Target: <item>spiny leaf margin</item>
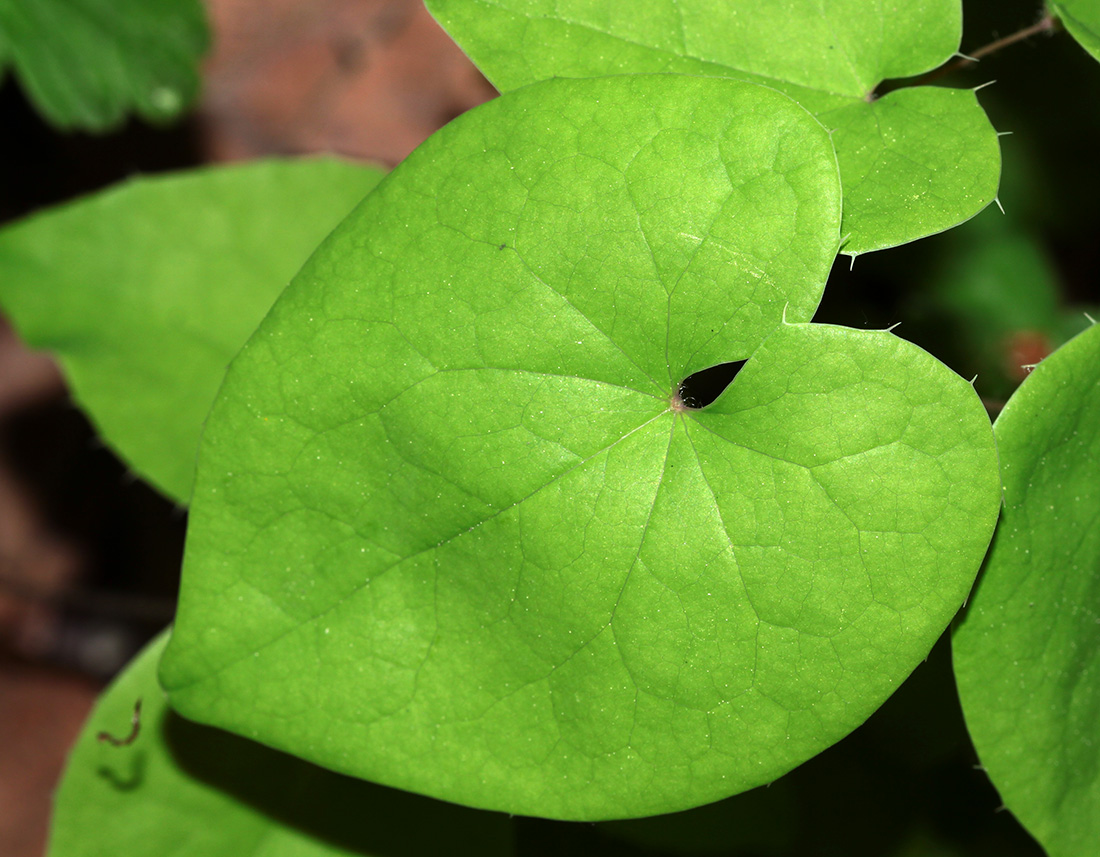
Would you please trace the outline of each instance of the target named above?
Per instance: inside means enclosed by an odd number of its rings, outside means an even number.
[[[1100,427],[1100,325],[1093,325],[1041,362],[1010,399],[995,424],[1004,477],[1004,509],[981,577],[953,636],[954,667],[967,726],[984,767],[1007,806],[1053,857],[1086,857],[1100,840],[1100,753],[1096,739],[1100,694]]]
[[[933,0],[872,9],[862,0],[829,3],[827,12],[818,2],[772,4],[741,0],[716,5],[706,0],[662,0],[647,3],[643,14],[606,0],[426,0],[429,10],[502,92],[552,77],[583,77],[630,73],[681,73],[731,77],[772,86],[794,98],[834,132],[846,198],[843,229],[846,239],[842,252],[852,256],[897,245],[941,232],[972,218],[997,196],[1000,171],[999,139],[972,91],[925,87],[898,89],[877,100],[874,91],[884,79],[914,76],[946,62],[959,48],[963,14],[959,0]]]
[[[199,90],[198,60],[207,48],[209,39],[203,5],[197,0],[0,0],[0,73],[10,63],[28,96],[46,119],[58,128],[102,132],[117,126],[131,110],[148,121],[163,122],[176,116],[192,102]]]
[[[809,115],[774,90],[723,79],[659,75],[544,82],[510,94],[456,121],[411,156],[318,251],[233,365],[204,437],[177,632],[160,674],[180,710],[348,772],[474,805],[566,818],[623,817],[686,808],[768,781],[836,740],[864,719],[928,652],[967,592],[993,526],[999,487],[989,422],[971,387],[924,352],[890,335],[807,324],[839,241],[839,183],[828,134]],[[682,375],[722,359],[751,358],[732,388],[707,412],[679,414],[671,397]]]

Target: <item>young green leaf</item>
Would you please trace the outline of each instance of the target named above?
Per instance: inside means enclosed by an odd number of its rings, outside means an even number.
[[[832,131],[844,188],[844,252],[853,255],[900,244],[942,231],[969,219],[997,196],[1001,157],[996,135],[972,91],[925,87],[900,89],[876,100],[873,92],[884,79],[914,76],[940,65],[959,49],[962,21],[960,0],[929,0],[886,5],[853,0],[823,4],[809,0],[779,3],[739,0],[716,4],[707,0],[651,0],[641,9],[607,0],[425,0],[432,13],[502,92],[550,77],[583,77],[630,73],[667,72],[733,77],[763,83],[785,92],[817,116]]]
[[[131,857],[240,857],[244,855],[290,857],[348,857],[352,855],[431,857],[444,853],[477,857],[512,854],[510,822],[503,817],[461,808],[347,778],[225,732],[187,722],[170,710],[156,681],[156,665],[167,639],[167,631],[140,653],[99,700],[73,750],[56,797],[48,857],[98,857],[109,853]],[[117,740],[131,737],[134,705],[140,699],[140,727],[131,742],[118,746],[98,737],[105,734]]]
[[[1051,1],[1048,5],[1051,13],[1056,16],[1065,28],[1090,55],[1100,61],[1100,2],[1096,0],[1061,0],[1057,2]]]
[[[1083,857],[1094,854],[1100,838],[1100,745],[1097,732],[1100,721],[1100,414],[1100,326],[1094,325],[1040,363],[1009,401],[994,428],[1003,464],[1005,488],[1004,511],[984,570],[953,640],[955,671],[968,728],[984,766],[1005,804],[1053,857]]]
[[[839,241],[840,189],[828,133],[796,103],[772,89],[722,78],[658,75],[548,81],[511,93],[462,117],[426,142],[321,246],[235,361],[204,431],[177,627],[161,676],[179,710],[349,773],[464,803],[528,814],[589,819],[651,814],[694,806],[767,782],[837,740],[865,719],[926,654],[963,599],[987,545],[1000,497],[992,431],[972,388],[924,352],[890,335],[808,324]],[[677,394],[680,379],[712,364],[748,358],[730,389],[710,408],[691,412]]]
[[[131,181],[120,187],[35,216],[0,231],[0,303],[28,344],[56,353],[73,392],[106,440],[137,472],[179,503],[189,499],[200,428],[230,360],[316,245],[383,176],[377,169],[326,159],[296,161],[270,161]]]
[[[202,4],[197,0],[0,0],[0,75],[10,63],[30,99],[49,121],[57,127],[101,131],[119,124],[130,110],[151,121],[162,121],[178,115],[194,98],[199,88],[198,59],[207,48],[208,36]]]

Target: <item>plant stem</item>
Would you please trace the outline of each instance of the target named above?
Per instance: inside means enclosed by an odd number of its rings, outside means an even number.
[[[966,55],[961,55],[939,67],[916,79],[897,86],[889,87],[890,90],[905,87],[925,85],[933,82],[947,75],[974,65],[982,58],[1014,44],[1044,32],[1053,33],[1061,29],[1061,22],[1049,12],[1044,12],[1042,18],[1034,24],[983,46]]]

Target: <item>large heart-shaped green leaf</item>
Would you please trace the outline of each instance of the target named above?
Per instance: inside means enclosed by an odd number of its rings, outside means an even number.
[[[156,680],[156,664],[167,640],[167,632],[148,646],[100,698],[71,754],[54,804],[49,857],[166,857],[351,857],[436,857],[441,854],[481,857],[512,854],[510,822],[504,817],[466,809],[344,777],[222,731],[189,723],[170,711]],[[104,732],[120,741],[129,732],[134,704],[141,699],[140,730],[130,745],[115,746],[97,739]]]
[[[816,115],[833,133],[844,189],[844,252],[853,255],[900,244],[948,229],[970,218],[997,196],[1001,159],[996,134],[971,91],[924,87],[897,90],[876,101],[871,95],[883,79],[913,76],[940,65],[959,49],[962,21],[960,0],[922,0],[900,4],[869,4],[861,0],[792,0],[780,3],[757,0],[649,0],[641,7],[608,0],[426,0],[429,9],[500,90],[506,91],[545,78],[660,72],[730,76],[767,84],[787,93]]]
[[[228,363],[314,248],[383,175],[376,169],[329,159],[270,161],[137,180],[77,202],[47,211],[0,231],[0,303],[28,344],[55,352],[73,392],[104,438],[138,473],[180,503],[190,497],[199,432]]]
[[[775,778],[860,724],[927,653],[966,594],[988,541],[1000,497],[990,423],[971,387],[923,351],[888,334],[807,324],[839,243],[839,182],[828,134],[807,112],[773,89],[720,78],[656,75],[548,81],[477,108],[433,137],[388,178],[315,254],[232,365],[204,433],[175,637],[165,656],[161,678],[179,710],[349,773],[464,803],[562,818],[604,818],[664,812],[704,803]],[[747,358],[744,368],[720,400],[704,411],[684,408],[679,380],[714,363]]]
[[[1004,471],[1005,499],[1001,521],[979,584],[953,637],[955,671],[967,724],[984,766],[1005,803],[1053,857],[1083,857],[1094,854],[1100,838],[1100,606],[1100,325],[1093,325],[1039,364],[1002,411],[995,428]]]
[[[1060,0],[1048,4],[1051,11],[1084,49],[1095,58],[1100,60],[1100,2],[1096,0]]]
[[[156,122],[175,116],[191,102],[199,88],[198,60],[209,42],[201,0],[0,0],[0,75],[10,63],[29,97],[48,120],[60,127],[103,130],[119,123],[130,110]]]

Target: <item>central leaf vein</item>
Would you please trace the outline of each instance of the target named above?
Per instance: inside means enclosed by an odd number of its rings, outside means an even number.
[[[178,692],[211,679],[267,649],[289,636],[324,618],[346,600],[363,590],[389,571],[407,562],[437,550],[458,539],[468,535],[489,522],[518,507],[578,469],[609,451],[638,432],[670,413],[666,409],[632,429],[605,446],[553,476],[526,495],[508,506],[503,507],[471,526],[450,534],[435,544],[401,557],[378,570],[333,601],[329,606],[302,620],[264,642],[212,669],[205,675],[173,687],[173,691]],[[364,535],[356,531],[358,537],[370,541]]]

